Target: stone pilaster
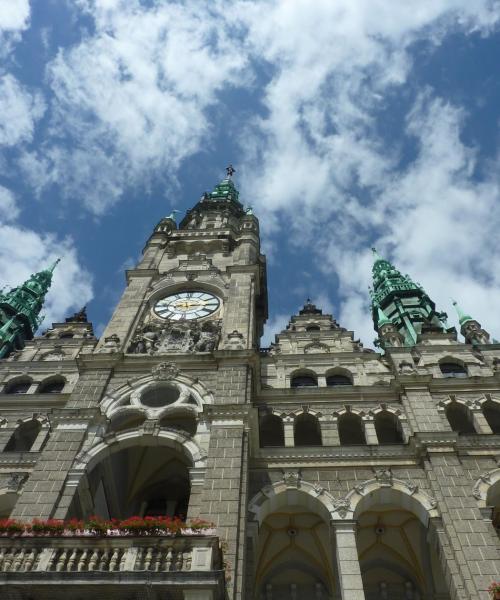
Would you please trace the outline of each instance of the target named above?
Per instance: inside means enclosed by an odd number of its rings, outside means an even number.
[[[356,540],[356,523],[353,521],[332,521],[332,528],[334,537],[336,560],[341,592],[341,596],[342,600],[365,600],[365,597],[358,556]]]

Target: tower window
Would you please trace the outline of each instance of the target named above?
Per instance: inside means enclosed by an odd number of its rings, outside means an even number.
[[[281,418],[276,415],[268,414],[261,418],[259,430],[260,434],[260,447],[280,447],[284,446],[284,426]]]
[[[326,377],[326,383],[328,387],[345,386],[352,386],[353,384],[352,379],[346,375],[338,374],[334,374]]]
[[[308,413],[304,413],[296,417],[294,431],[294,442],[295,446],[321,446],[322,444],[320,425],[318,419],[314,416]]]
[[[291,381],[291,388],[313,387],[317,387],[317,377],[312,373],[301,373],[296,375],[292,376]]]
[[[471,434],[476,433],[472,420],[472,416],[467,407],[457,402],[449,403],[446,409],[446,416],[452,429],[459,434]]]
[[[500,434],[500,404],[496,402],[489,400],[482,405],[483,413],[493,433]]]
[[[61,393],[64,388],[66,382],[62,377],[58,377],[50,380],[44,383],[39,386],[38,393],[52,394]]]
[[[315,324],[314,324],[306,326],[306,330],[307,332],[311,332],[320,331],[320,326]]]
[[[352,413],[346,413],[338,418],[338,428],[340,443],[343,445],[355,445],[366,444],[366,440],[361,418],[359,415]]]
[[[10,452],[10,451],[25,452],[30,450],[34,443],[41,429],[41,425],[39,421],[33,419],[20,424],[19,426],[14,432],[10,438],[5,448],[5,451]]]
[[[5,393],[10,394],[23,394],[27,393],[31,385],[31,380],[21,380],[7,385],[5,389]]]
[[[403,443],[403,437],[399,420],[394,414],[386,410],[385,410],[378,413],[375,417],[374,422],[377,438],[380,444],[384,444]]]
[[[462,378],[467,377],[468,374],[466,368],[462,365],[458,363],[454,362],[441,362],[439,364],[441,372],[444,377],[451,377]]]

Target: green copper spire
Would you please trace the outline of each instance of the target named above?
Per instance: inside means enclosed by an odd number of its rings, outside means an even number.
[[[420,285],[414,282],[408,275],[404,275],[387,260],[383,258],[372,248],[374,259],[372,271],[373,275],[373,289],[369,291],[372,298],[372,314],[375,328],[378,332],[381,325],[391,323],[396,327],[403,340],[405,346],[411,346],[417,343],[418,334],[429,332],[445,331],[446,327],[444,322],[447,314],[436,312],[435,305]]]
[[[467,322],[470,321],[474,320],[472,317],[464,312],[455,300],[453,300],[452,303],[455,308],[456,311],[459,319],[459,324],[462,325]]]
[[[239,199],[239,193],[234,184],[232,177],[236,170],[230,164],[226,169],[227,176],[219,184],[215,186],[214,190],[208,195],[208,200],[231,200],[240,204]]]
[[[238,219],[246,215],[243,205],[239,200],[239,193],[232,179],[235,170],[230,164],[226,169],[226,177],[219,182],[210,193],[204,192],[199,202],[191,209],[187,211],[186,215],[179,224],[180,229],[197,227],[202,223],[205,216],[216,213],[223,214],[232,218]]]
[[[53,271],[61,259],[57,259],[50,267],[30,276],[30,278],[20,286],[12,289],[8,293],[0,293],[0,358],[4,358],[14,349],[23,347],[25,340],[31,339],[43,319],[40,314],[46,294],[51,286]]]

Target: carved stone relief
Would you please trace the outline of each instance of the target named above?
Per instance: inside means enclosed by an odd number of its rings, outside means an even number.
[[[216,349],[220,337],[221,325],[219,320],[200,322],[170,322],[162,323],[150,322],[138,328],[127,351],[131,353],[142,354],[158,354],[176,352],[183,353],[210,352]]]

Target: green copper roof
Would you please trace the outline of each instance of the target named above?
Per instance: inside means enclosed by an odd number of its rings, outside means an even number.
[[[378,316],[378,326],[379,328],[384,325],[388,324],[392,324],[392,322],[383,311],[380,306],[377,306]]]
[[[464,312],[455,300],[453,300],[452,304],[454,306],[458,316],[459,320],[459,324],[462,325],[467,322],[470,321],[474,320],[472,317]]]
[[[405,346],[411,346],[417,343],[418,336],[423,333],[445,331],[446,327],[445,320],[447,314],[436,312],[435,305],[420,284],[414,282],[408,275],[404,275],[389,261],[381,257],[373,248],[374,261],[372,270],[373,276],[373,287],[370,291],[372,302],[372,313],[375,330],[379,331],[380,325],[392,323],[403,337]]]
[[[31,339],[43,319],[40,314],[46,294],[51,285],[54,269],[60,261],[59,258],[48,268],[30,276],[31,277],[20,286],[12,289],[8,292],[0,294],[0,357],[6,357],[14,347],[23,347],[25,339]]]
[[[230,177],[227,177],[221,181],[207,197],[211,200],[232,200],[239,203],[239,193]]]

